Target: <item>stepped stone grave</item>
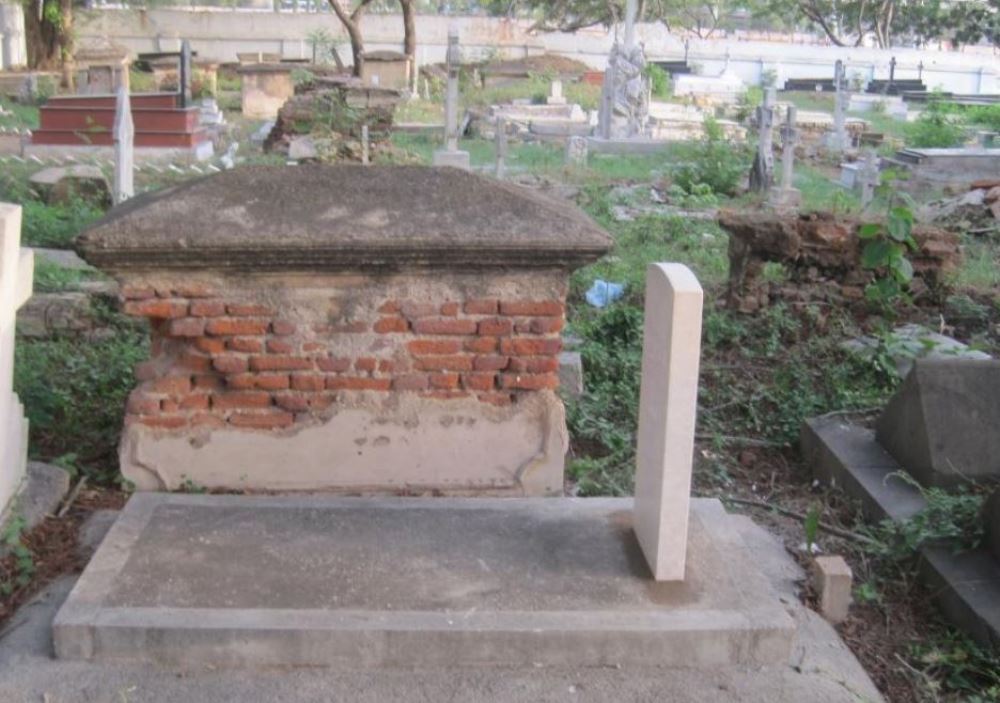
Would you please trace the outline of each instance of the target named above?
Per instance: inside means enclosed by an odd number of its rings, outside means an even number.
[[[329,489],[553,494],[562,492],[567,435],[562,402],[556,393],[568,272],[605,254],[611,239],[582,213],[525,189],[448,168],[306,165],[236,169],[128,201],[82,234],[77,246],[86,260],[120,280],[125,313],[149,319],[153,357],[136,369],[140,384],[131,395],[120,450],[123,474],[141,490],[177,489],[188,480],[206,487],[236,489]]]
[[[919,359],[885,409],[876,426],[876,440],[924,486],[948,486],[1000,477],[1000,437],[995,430],[1000,424],[1000,360]]]

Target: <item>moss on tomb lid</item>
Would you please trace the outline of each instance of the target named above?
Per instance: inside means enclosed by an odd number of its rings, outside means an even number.
[[[133,268],[235,268],[247,270],[330,270],[417,267],[575,267],[594,261],[610,249],[611,237],[572,204],[553,200],[528,189],[456,169],[417,166],[303,165],[294,167],[249,165],[134,198],[113,210],[79,236],[76,249],[89,263],[112,271]]]

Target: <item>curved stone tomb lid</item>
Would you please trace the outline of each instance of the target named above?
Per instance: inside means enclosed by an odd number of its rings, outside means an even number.
[[[296,166],[249,166],[191,181],[129,200],[87,229],[77,239],[77,249],[89,263],[112,271],[132,268],[153,269],[235,268],[245,270],[331,270],[416,267],[576,267],[596,260],[610,249],[611,237],[572,204],[555,201],[528,189],[456,169],[419,166],[304,165]]]

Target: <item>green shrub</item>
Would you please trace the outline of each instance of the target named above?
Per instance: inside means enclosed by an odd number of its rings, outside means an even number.
[[[133,366],[147,356],[147,333],[142,327],[106,311],[94,311],[109,318],[111,335],[83,343],[78,339],[69,337],[38,340],[19,340],[15,348],[14,389],[24,405],[30,428],[30,455],[48,460],[69,454],[75,454],[77,463],[82,471],[98,482],[113,481],[118,475],[116,453],[122,425],[126,397],[134,384]]]
[[[646,66],[646,74],[650,81],[652,96],[665,99],[669,98],[672,93],[671,75],[658,65],[650,64]]]
[[[101,210],[81,200],[75,200],[67,205],[47,205],[35,200],[25,200],[21,203],[23,208],[22,218],[22,244],[28,246],[67,248],[71,246],[73,240],[80,231],[103,214]]]
[[[907,145],[916,148],[944,148],[958,146],[964,141],[966,133],[962,116],[955,114],[950,114],[946,110],[935,107],[937,103],[932,104],[913,122],[904,127]]]
[[[699,189],[700,184],[709,186],[714,193],[725,195],[735,195],[744,175],[749,167],[750,159],[749,151],[746,146],[729,141],[725,136],[722,129],[714,119],[707,118],[704,125],[705,137],[692,147],[687,160],[673,171],[673,181],[687,193],[692,193]]]

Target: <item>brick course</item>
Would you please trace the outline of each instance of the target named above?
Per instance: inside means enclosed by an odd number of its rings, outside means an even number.
[[[412,393],[444,401],[474,397],[484,404],[504,406],[517,402],[519,395],[558,388],[557,374],[564,310],[563,300],[508,300],[492,298],[375,301],[370,311],[352,309],[349,316],[301,323],[277,317],[280,306],[255,300],[253,294],[217,294],[208,286],[159,284],[123,288],[124,312],[151,320],[153,359],[137,366],[138,388],[128,397],[128,421],[169,430],[186,427],[236,427],[254,431],[280,431],[334,404],[343,393]]]

